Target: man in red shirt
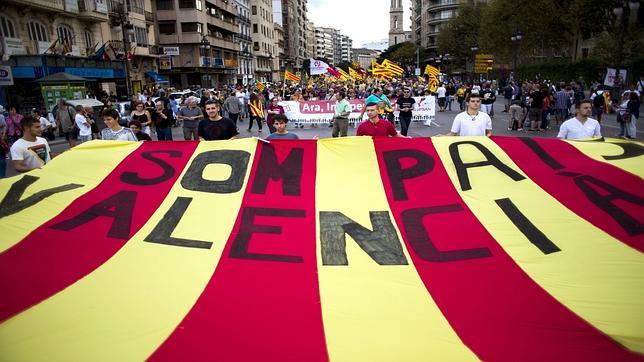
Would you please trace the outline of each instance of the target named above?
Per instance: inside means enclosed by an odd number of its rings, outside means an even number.
[[[377,103],[371,102],[366,105],[365,112],[369,119],[360,124],[357,130],[357,136],[389,137],[399,137],[408,138],[410,137],[403,136],[398,133],[392,123],[381,118],[380,120]]]

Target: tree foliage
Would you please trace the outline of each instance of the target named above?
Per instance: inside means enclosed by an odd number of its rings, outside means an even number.
[[[481,17],[486,5],[482,3],[476,3],[474,4],[468,3],[460,6],[458,15],[453,19],[441,27],[438,37],[438,51],[442,54],[450,54],[452,64],[456,67],[465,67],[466,61],[471,56],[471,46],[478,43],[478,34],[480,29]]]

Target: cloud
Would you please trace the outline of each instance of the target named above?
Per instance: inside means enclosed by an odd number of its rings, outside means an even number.
[[[388,38],[389,24],[389,12],[390,0],[375,0],[371,1],[359,0],[308,0],[308,19],[313,22],[315,26],[320,26],[336,28],[343,34],[349,36],[353,41],[353,47],[359,47],[366,43],[372,42]],[[404,25],[403,29],[409,30],[410,26],[410,0],[403,0],[404,16],[403,14]]]

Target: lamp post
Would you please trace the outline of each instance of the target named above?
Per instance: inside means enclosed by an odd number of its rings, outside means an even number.
[[[623,52],[624,44],[624,40],[628,27],[628,23],[636,21],[637,16],[640,5],[639,0],[624,0],[621,4],[613,9],[613,12],[616,17],[621,23],[621,27],[619,35],[618,49],[617,56],[617,70],[619,75],[619,70],[623,64],[624,50]]]
[[[132,91],[130,77],[129,61],[128,56],[131,44],[130,39],[135,34],[134,26],[128,21],[127,14],[124,7],[124,4],[118,4],[117,11],[118,16],[112,24],[112,30],[117,33],[121,32],[124,51],[124,60],[125,82],[128,99],[132,99]]]
[[[269,53],[268,59],[269,61],[269,66],[270,70],[269,74],[268,81],[272,83],[273,81],[273,66],[274,66],[273,62],[274,58],[273,59],[272,53]]]
[[[475,76],[476,72],[476,52],[477,52],[479,48],[477,43],[474,43],[470,48],[470,49],[472,53],[472,81]]]
[[[210,54],[211,46],[209,40],[203,35],[199,46],[202,59],[202,63],[203,67],[209,67],[211,62],[211,58],[209,52]],[[209,74],[207,71],[204,71],[205,75],[204,75],[202,80],[202,84],[205,84],[204,88],[208,88]]]
[[[513,49],[513,69],[511,79],[513,81],[516,76],[517,70],[518,56],[518,52],[519,42],[520,42],[522,38],[522,34],[521,32],[517,30],[511,35],[510,39],[512,43]]]

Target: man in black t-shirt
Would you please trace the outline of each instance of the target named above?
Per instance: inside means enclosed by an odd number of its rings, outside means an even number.
[[[399,119],[401,127],[401,134],[407,137],[408,130],[412,117],[412,112],[415,102],[415,100],[411,96],[411,92],[408,88],[403,91],[403,96],[397,99],[396,104],[398,105],[399,113]]]
[[[539,87],[539,85],[534,85],[533,90],[529,95],[530,99],[530,107],[528,115],[528,118],[530,122],[530,131],[543,131],[540,127],[542,119],[542,112],[543,106],[544,96]]]
[[[168,140],[166,141],[172,141],[172,132],[171,127],[174,122],[174,119],[172,111],[165,107],[165,103],[159,98],[155,103],[156,108],[152,113],[151,111],[152,121],[155,125],[157,138],[160,141]]]
[[[218,100],[208,100],[205,104],[205,110],[209,117],[199,122],[198,127],[198,135],[201,140],[223,140],[235,138],[239,133],[234,123],[229,119],[221,116],[220,113],[221,106]]]

